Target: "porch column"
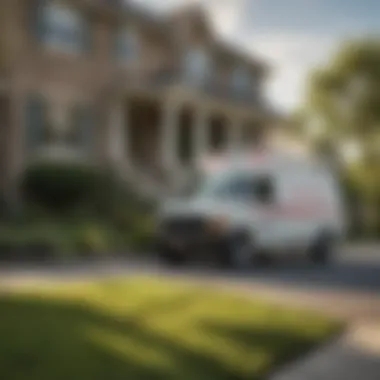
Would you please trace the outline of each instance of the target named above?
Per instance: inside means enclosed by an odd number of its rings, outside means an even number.
[[[128,145],[127,141],[128,133],[128,123],[127,110],[124,103],[120,101],[118,101],[111,106],[109,118],[109,124],[108,145],[109,157],[114,165],[119,169],[123,170],[128,168],[130,164],[129,160],[128,151]]]
[[[235,118],[230,120],[228,133],[228,151],[233,154],[239,153],[239,150],[240,152],[242,148],[243,132],[243,126],[241,120]]]
[[[196,110],[194,118],[194,143],[195,163],[197,166],[202,163],[202,161],[208,153],[208,139],[209,131],[208,116],[206,110],[202,109],[198,109],[200,110]]]
[[[170,170],[175,168],[178,164],[178,128],[179,112],[180,108],[178,104],[171,102],[167,102],[164,106],[163,110],[162,123],[162,139],[161,146],[162,158],[162,162],[165,168]]]

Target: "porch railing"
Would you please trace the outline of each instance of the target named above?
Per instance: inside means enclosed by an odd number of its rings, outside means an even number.
[[[166,87],[176,85],[182,85],[192,87],[212,97],[240,104],[253,105],[259,103],[259,98],[254,89],[246,91],[239,91],[230,86],[218,82],[214,80],[209,80],[202,84],[194,83],[186,80],[179,70],[168,68],[159,70],[149,77],[148,84],[154,87]]]

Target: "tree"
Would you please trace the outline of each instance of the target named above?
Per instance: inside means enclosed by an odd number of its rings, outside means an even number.
[[[309,82],[307,97],[307,101],[303,108],[303,126],[309,125],[315,121],[321,127],[318,135],[313,141],[314,149],[319,153],[339,163],[339,173],[349,196],[358,199],[362,209],[371,210],[372,215],[369,229],[376,229],[380,233],[380,172],[380,38],[346,42],[326,66],[312,73]],[[361,160],[354,165],[336,158],[342,155],[342,147],[348,142],[354,142],[361,150]],[[377,222],[377,226],[372,225]]]
[[[380,131],[380,39],[370,39],[346,43],[326,67],[312,74],[310,81],[308,95],[308,105],[309,111],[321,118],[326,126],[326,133],[334,140],[345,141],[349,139],[357,141],[361,146],[366,156],[380,155],[379,141]]]

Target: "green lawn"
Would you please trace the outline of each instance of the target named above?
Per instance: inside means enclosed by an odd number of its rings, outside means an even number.
[[[322,317],[299,311],[289,310],[259,302],[251,302],[242,297],[175,282],[141,278],[130,280],[116,280],[85,284],[55,285],[51,284],[10,295],[0,295],[0,378],[6,380],[93,380],[176,379],[185,380],[262,379],[284,362],[294,358],[337,333],[339,325]]]

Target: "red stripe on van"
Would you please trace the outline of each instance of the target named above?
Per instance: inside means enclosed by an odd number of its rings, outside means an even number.
[[[266,207],[261,210],[263,214],[269,217],[274,218],[306,219],[315,218],[334,218],[335,214],[333,208],[325,204],[313,203],[304,203],[302,204],[298,203],[296,204],[291,204],[280,206]]]

